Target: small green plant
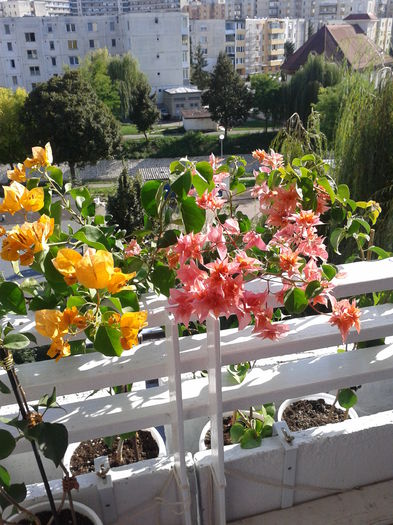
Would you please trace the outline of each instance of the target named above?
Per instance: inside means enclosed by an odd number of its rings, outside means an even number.
[[[236,410],[233,414],[232,419],[232,425],[230,431],[230,435],[232,443],[239,443],[241,448],[248,449],[259,447],[263,438],[272,436],[275,412],[275,405],[272,403],[267,403],[258,408],[254,407],[250,407],[249,411]]]

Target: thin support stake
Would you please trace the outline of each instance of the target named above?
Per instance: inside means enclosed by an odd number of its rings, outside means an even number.
[[[219,320],[212,317],[207,318],[207,347],[208,379],[209,409],[209,413],[211,424],[211,445],[212,467],[214,494],[214,507],[215,525],[226,525],[225,494],[225,489],[226,483],[224,471],[224,453],[223,430],[222,393],[221,361],[220,342],[220,327]]]

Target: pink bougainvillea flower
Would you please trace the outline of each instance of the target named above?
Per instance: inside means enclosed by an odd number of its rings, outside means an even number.
[[[208,277],[208,273],[205,271],[200,269],[194,261],[190,259],[190,262],[186,265],[181,265],[177,272],[178,277],[185,289],[192,291],[200,288],[200,284],[199,281],[205,281]]]
[[[232,235],[239,235],[240,231],[239,224],[237,220],[232,218],[228,218],[224,223],[223,226],[224,230],[228,233]]]
[[[354,326],[358,333],[360,332],[360,311],[356,304],[356,300],[354,298],[351,303],[346,299],[337,302],[333,297],[332,300],[332,314],[329,320],[330,324],[337,326],[341,334],[343,343],[345,343],[350,329]]]
[[[237,265],[238,270],[246,273],[255,271],[259,269],[262,265],[262,264],[258,259],[248,256],[245,251],[238,251],[235,257],[234,262],[236,262],[238,266]]]
[[[176,289],[172,288],[170,291],[170,295],[168,299],[169,309],[170,312],[173,313],[178,323],[183,323],[187,326],[190,321],[190,319],[194,312],[194,305],[193,307],[194,298],[193,294],[188,291],[184,289]]]
[[[197,260],[202,264],[203,262],[202,249],[207,237],[205,234],[197,233],[198,234],[190,233],[185,235],[181,234],[178,240],[176,245],[174,245],[173,250],[176,253],[180,255],[179,260],[181,264],[191,258]]]
[[[210,192],[206,191],[200,197],[196,198],[196,202],[199,207],[203,209],[208,210],[215,211],[222,208],[222,207],[226,202],[226,200],[219,197],[218,194],[219,189],[215,188]]]
[[[270,151],[268,155],[266,155],[266,159],[265,159],[264,163],[271,167],[272,169],[276,169],[282,166],[283,166],[283,155],[275,152],[271,148]]]
[[[260,235],[253,231],[249,231],[244,235],[243,240],[245,244],[245,250],[249,249],[255,246],[256,247],[263,251],[267,249],[266,245],[262,239]]]
[[[315,213],[311,210],[301,210],[300,212],[292,215],[291,218],[298,226],[307,229],[311,227],[324,224],[320,220],[319,213]]]
[[[258,162],[262,164],[266,159],[268,154],[265,151],[265,150],[258,149],[252,152],[252,157],[257,160],[258,160]]]
[[[129,243],[125,249],[125,256],[127,257],[131,257],[137,255],[139,255],[141,252],[141,248],[138,243],[135,239],[132,239]]]
[[[292,251],[291,248],[285,246],[280,249],[279,262],[280,268],[290,276],[298,272],[299,266],[299,255],[298,251]]]
[[[207,235],[208,239],[212,244],[212,248],[216,249],[221,259],[225,258],[227,254],[227,247],[225,239],[223,235],[223,229],[221,225],[219,226],[210,228]]]

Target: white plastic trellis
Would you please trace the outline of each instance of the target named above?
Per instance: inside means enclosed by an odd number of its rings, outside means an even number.
[[[216,514],[216,523],[224,523],[225,481],[223,474],[223,456],[217,424],[223,411],[274,400],[385,379],[393,378],[393,345],[383,345],[362,351],[336,354],[334,350],[329,354],[325,348],[340,344],[341,339],[337,329],[329,324],[327,318],[321,315],[290,320],[291,330],[287,337],[275,342],[260,339],[251,335],[251,327],[242,331],[230,330],[220,333],[218,323],[210,318],[208,322],[208,336],[203,334],[179,339],[176,324],[168,316],[166,299],[147,294],[143,299],[143,304],[149,311],[149,326],[166,325],[167,339],[147,342],[123,353],[121,357],[108,358],[96,353],[70,357],[59,362],[49,361],[18,366],[19,376],[29,401],[33,401],[56,386],[58,395],[101,389],[109,386],[169,376],[170,384],[111,397],[83,399],[79,401],[62,403],[67,412],[53,411],[47,415],[53,420],[67,425],[71,442],[112,434],[115,427],[118,433],[170,423],[176,444],[176,465],[184,508],[184,521],[188,525],[191,519],[187,513],[189,493],[185,468],[183,421],[208,414],[213,418],[212,436]],[[393,259],[380,261],[355,263],[343,267],[344,275],[336,279],[335,295],[339,297],[367,292],[393,289]],[[393,335],[393,304],[362,308],[361,320],[362,328],[360,335],[352,330],[348,341],[369,340]],[[229,384],[225,373],[221,373],[221,366],[248,360],[260,360],[241,385]],[[1,414],[15,415],[15,406],[7,406],[10,397],[0,394]],[[184,379],[180,374],[208,368],[209,378]],[[297,353],[296,360],[283,360],[272,366],[263,360],[268,357],[289,355]],[[18,318],[19,329],[33,331],[34,323],[27,318]],[[321,349],[319,358],[307,356],[304,351]],[[17,453],[28,449],[23,441],[18,444]],[[1,370],[0,379],[6,383],[5,373]]]

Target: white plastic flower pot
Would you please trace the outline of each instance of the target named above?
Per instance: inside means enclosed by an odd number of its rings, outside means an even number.
[[[303,400],[314,400],[323,399],[327,404],[332,405],[335,400],[335,396],[327,393],[320,393],[316,394],[313,394],[285,400],[280,406],[277,412],[277,421],[283,421],[283,413],[288,406],[295,402]],[[353,408],[349,408],[348,416],[350,419],[354,419],[358,418],[357,412]],[[346,410],[338,402],[334,405],[338,408],[344,411]]]
[[[76,512],[90,519],[93,525],[103,525],[102,521],[94,511],[89,507],[77,501],[73,500],[73,505]],[[29,511],[36,515],[39,512],[49,510],[49,505],[48,501],[44,501],[27,507]],[[15,523],[19,523],[20,521],[28,516],[27,514],[19,513],[7,519],[7,522]],[[69,503],[67,499],[63,504],[63,509],[69,509]],[[55,500],[56,509],[61,504],[60,500]]]
[[[167,452],[165,443],[161,435],[156,428],[152,427],[147,429],[141,429],[150,433],[156,442],[158,446],[158,457],[166,456]],[[77,448],[80,444],[80,442],[76,442],[69,445],[66,452],[64,457],[63,462],[66,468],[70,471],[70,465],[72,456]]]

